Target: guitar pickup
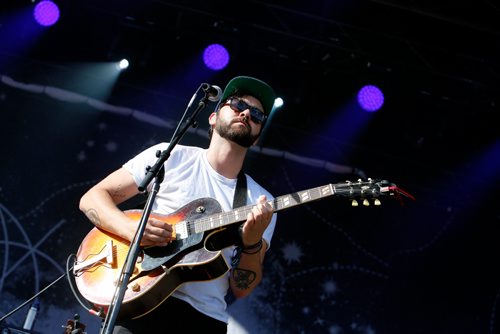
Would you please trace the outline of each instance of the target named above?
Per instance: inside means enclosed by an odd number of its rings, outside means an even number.
[[[179,240],[188,238],[189,234],[187,223],[186,221],[182,221],[184,222],[180,222],[174,225],[174,229],[175,235],[176,240]]]

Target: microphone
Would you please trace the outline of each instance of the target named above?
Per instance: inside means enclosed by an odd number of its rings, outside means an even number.
[[[212,85],[205,83],[201,85],[203,90],[208,96],[208,99],[213,102],[217,102],[221,99],[222,95],[222,89],[219,87],[215,85]]]

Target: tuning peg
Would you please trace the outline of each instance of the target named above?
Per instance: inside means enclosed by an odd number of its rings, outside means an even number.
[[[364,199],[363,202],[364,207],[365,206],[369,206],[370,204],[368,200],[369,199]]]
[[[380,206],[381,205],[381,201],[377,198],[375,199],[374,200],[374,205],[376,206]]]
[[[359,206],[358,202],[354,199],[353,199],[351,203],[352,206],[355,207]]]

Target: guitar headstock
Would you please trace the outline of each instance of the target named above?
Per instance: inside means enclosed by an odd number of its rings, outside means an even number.
[[[413,196],[403,190],[393,183],[386,180],[380,180],[368,178],[367,180],[347,181],[343,184],[336,186],[336,192],[350,198],[352,206],[359,206],[359,201],[361,201],[364,206],[370,206],[370,199],[375,206],[381,205],[380,197],[385,196],[392,196],[401,201],[401,194],[415,201]]]

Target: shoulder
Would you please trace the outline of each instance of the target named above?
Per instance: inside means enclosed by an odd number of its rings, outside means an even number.
[[[167,150],[169,146],[169,142],[163,142],[150,146],[142,151],[127,162],[127,164],[138,162],[152,163],[159,158],[159,153]],[[199,147],[182,145],[177,144],[170,153],[170,158],[177,160],[182,160],[188,157],[194,157],[202,153],[204,149]]]
[[[205,149],[200,147],[177,144],[172,150],[171,153],[173,155],[194,155],[202,153]],[[162,142],[152,146],[145,150],[148,151],[163,151],[167,150],[169,146],[169,142]]]
[[[177,150],[190,153],[199,153],[205,151],[205,149],[197,146],[191,146],[177,144],[174,150]]]
[[[172,155],[175,155],[179,157],[192,157],[201,155],[206,150],[200,147],[194,146],[178,145],[180,144],[176,145],[172,151]],[[168,146],[168,143],[165,147],[165,150]]]

